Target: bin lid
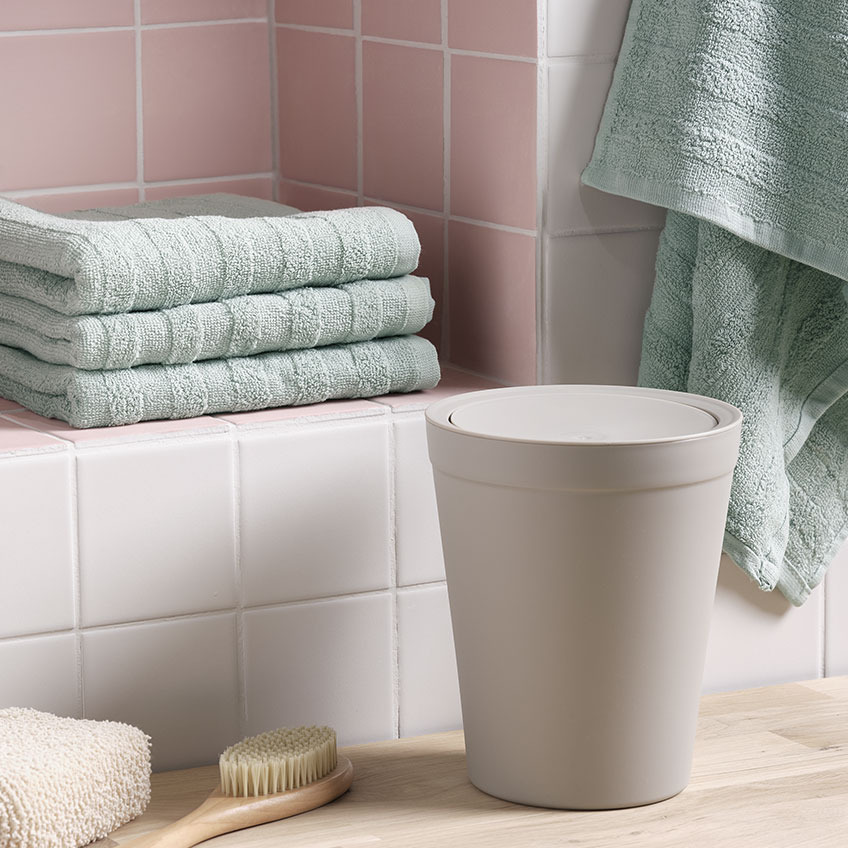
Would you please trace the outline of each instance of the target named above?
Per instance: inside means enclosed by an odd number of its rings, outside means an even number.
[[[456,406],[448,416],[450,424],[470,434],[487,437],[520,441],[565,444],[627,444],[666,441],[689,438],[708,433],[719,426],[724,404],[694,395],[633,387],[564,385],[560,386],[532,386],[472,393],[455,398]]]

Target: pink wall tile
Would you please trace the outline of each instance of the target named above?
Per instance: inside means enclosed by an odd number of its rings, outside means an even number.
[[[280,169],[283,177],[351,189],[357,186],[357,129],[355,80],[355,45],[352,37],[302,31],[280,27],[277,32],[277,59],[279,82]]]
[[[536,227],[536,68],[533,64],[456,55],[452,59],[451,82],[451,212],[455,215],[531,229]]]
[[[84,192],[74,192],[28,196],[21,196],[14,198],[15,202],[46,212],[57,214],[74,210],[127,205],[139,202],[138,190],[133,188]]]
[[[194,21],[205,21],[227,19],[258,18],[267,19],[267,0],[141,0],[141,24],[152,24]]]
[[[276,0],[276,22],[283,23],[340,28],[353,28],[353,0]]]
[[[316,418],[338,418],[365,417],[382,413],[381,407],[371,401],[357,400],[330,400],[318,404],[270,409],[218,415],[217,417],[243,427],[249,427]]]
[[[363,99],[364,191],[370,197],[436,210],[443,209],[443,54],[439,51],[365,41],[363,48]]]
[[[450,332],[449,361],[506,383],[531,384],[535,382],[536,339],[535,330],[535,273],[536,243],[534,237],[453,221],[449,225]]]
[[[262,172],[271,170],[269,52],[267,26],[260,23],[145,30],[142,35],[145,179],[161,180]]]
[[[402,40],[437,43],[441,43],[441,0],[362,0],[362,31],[364,35],[369,35]]]
[[[43,29],[57,29],[75,27],[132,26],[134,21],[133,0],[75,0],[71,3],[66,0],[3,0],[0,15],[0,30],[5,31]]]
[[[304,211],[313,211],[348,208],[358,206],[358,199],[356,194],[329,190],[309,185],[283,180],[280,183],[280,202],[300,209]]]
[[[499,0],[495,2],[488,0],[449,0],[448,41],[450,48],[536,57],[537,53],[537,0]]]
[[[0,111],[4,128],[0,136],[0,190],[135,181],[136,174],[135,73],[134,34],[128,31],[98,32],[4,38],[0,52],[0,79],[8,82],[0,87]]]
[[[17,424],[8,419],[0,418],[0,454],[24,452],[37,452],[51,450],[60,450],[67,447],[64,443],[47,435]]]
[[[9,420],[18,421],[41,432],[82,445],[101,443],[128,442],[201,431],[205,433],[226,430],[226,425],[214,418],[208,416],[186,419],[149,421],[115,427],[76,429],[59,420],[46,418],[29,411],[8,413]]]
[[[265,178],[239,179],[197,183],[154,186],[146,188],[145,195],[147,200],[155,200],[172,197],[180,197],[204,194],[221,193],[227,193],[273,200],[273,182],[271,177]]]

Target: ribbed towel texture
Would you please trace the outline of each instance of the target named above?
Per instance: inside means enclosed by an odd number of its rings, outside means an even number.
[[[305,214],[273,202],[227,195],[209,195],[52,216],[0,199],[0,393],[43,415],[67,420],[74,427],[110,426],[157,418],[178,418],[430,388],[439,381],[436,351],[427,341],[413,336],[433,317],[428,280],[408,275],[416,267],[421,246],[411,222],[398,211],[376,207]]]
[[[582,178],[587,185],[670,208],[660,245],[654,294],[645,324],[640,384],[694,392],[730,401],[745,413],[739,462],[735,473],[725,537],[725,551],[765,590],[779,589],[793,604],[801,604],[817,584],[848,531],[848,311],[844,282],[848,277],[848,116],[844,104],[848,80],[848,21],[844,4],[818,5],[786,0],[634,0],[619,60],[591,162]]]

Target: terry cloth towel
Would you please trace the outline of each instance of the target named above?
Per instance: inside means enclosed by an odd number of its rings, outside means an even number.
[[[843,3],[821,5],[789,0],[634,0],[620,57],[591,162],[582,178],[587,185],[670,208],[659,250],[655,290],[645,324],[640,384],[708,395],[734,403],[746,415],[726,526],[725,551],[763,590],[779,589],[793,604],[801,604],[817,584],[848,530],[848,307],[844,294],[848,270],[848,113],[844,102],[848,83],[848,7]]]
[[[315,403],[337,398],[358,398],[433,388],[440,376],[436,350],[428,341],[413,335],[370,341],[177,365],[146,365],[114,371],[87,371],[43,362],[22,351],[0,345],[0,394],[42,415],[67,421],[72,427],[85,428],[127,424],[144,420],[193,417],[210,413],[230,412]]]
[[[175,364],[207,359],[245,356],[268,351],[306,348],[417,333],[431,320],[434,305],[426,278],[406,276],[389,280],[365,280],[332,287],[303,287],[280,293],[247,295],[213,303],[191,304],[164,310],[103,315],[67,316],[25,299],[0,294],[0,344],[27,351],[43,361],[92,370],[129,368],[140,364]]]
[[[409,274],[417,265],[421,247],[412,223],[401,213],[390,208],[370,207],[293,214],[293,208],[262,200],[222,194],[165,200],[116,209],[104,209],[53,216],[0,198],[0,293],[28,299],[67,315],[101,314],[160,309],[251,294],[275,292],[305,286],[335,285],[365,279],[382,279]]]

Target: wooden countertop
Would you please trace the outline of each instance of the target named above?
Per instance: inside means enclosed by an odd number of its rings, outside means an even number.
[[[221,836],[204,844],[216,848],[344,848],[369,845],[408,848],[562,846],[597,848],[807,848],[848,846],[848,676],[707,696],[702,699],[691,784],[682,794],[661,803],[633,809],[593,812],[556,811],[510,804],[480,792],[466,778],[462,733],[456,732],[344,748],[355,765],[352,790],[330,805],[292,818]],[[197,805],[217,783],[217,766],[154,774],[152,802],[145,814],[94,845],[100,848],[117,845],[177,818]]]

